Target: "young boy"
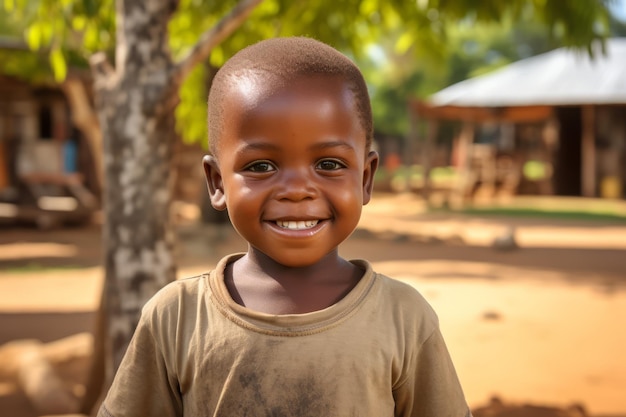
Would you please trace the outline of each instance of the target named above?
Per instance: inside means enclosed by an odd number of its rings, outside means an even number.
[[[216,74],[209,97],[209,132],[212,154],[203,159],[212,206],[227,211],[237,232],[249,243],[247,253],[225,257],[211,273],[171,283],[146,305],[131,344],[100,412],[99,416],[337,416],[378,417],[389,416],[462,417],[471,415],[439,329],[436,315],[424,299],[409,286],[374,272],[366,260],[347,261],[339,256],[338,247],[356,228],[363,205],[370,200],[378,157],[370,148],[372,137],[372,117],[366,85],[357,67],[333,48],[308,38],[278,38],[258,43],[239,52]]]

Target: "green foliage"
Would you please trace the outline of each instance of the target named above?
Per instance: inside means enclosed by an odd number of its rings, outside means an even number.
[[[405,136],[409,128],[409,120],[407,103],[411,97],[414,97],[419,90],[425,86],[424,79],[424,74],[421,72],[414,72],[405,80],[399,83],[389,83],[378,86],[371,95],[372,108],[376,131],[397,136]]]
[[[61,48],[53,48],[50,53],[50,63],[53,71],[54,77],[57,82],[62,82],[65,78],[67,74],[67,64],[64,56],[60,49]]]
[[[177,132],[183,139],[187,143],[202,143],[207,149],[207,128],[206,121],[207,109],[206,66],[198,65],[191,73],[183,83],[180,89],[180,102],[176,109]]]
[[[249,19],[231,36],[212,51],[209,60],[210,66],[219,67],[238,50],[263,39],[279,36],[312,36],[345,52],[364,66],[369,66],[368,48],[382,38],[384,33],[394,33],[386,39],[394,39],[386,47],[406,53],[410,48],[414,56],[431,57],[443,49],[442,41],[439,33],[431,27],[431,21],[422,10],[408,5],[404,1],[366,0],[344,0],[338,4],[330,1],[310,2],[295,2],[287,0],[266,0],[256,8]],[[234,5],[234,1],[223,1],[219,5],[198,3],[191,0],[184,0],[169,25],[171,49],[181,55],[192,46],[203,31],[209,28]],[[177,114],[178,130],[187,140],[204,142],[206,135],[206,83],[202,76],[193,75],[184,84],[181,90],[181,104]],[[406,125],[406,106],[401,103],[402,111],[388,110],[381,106],[384,116],[395,115],[397,123]],[[386,84],[385,77],[378,77],[379,83],[372,82],[372,87]],[[373,69],[368,72],[368,79],[380,74]],[[405,24],[409,19],[416,24],[409,26]],[[415,47],[415,39],[420,39],[419,47]],[[401,98],[405,104],[406,95]],[[193,102],[187,102],[193,96]],[[399,105],[397,100],[393,105]]]
[[[596,24],[585,26],[578,6],[564,5],[562,19],[571,19],[583,26],[558,30],[545,23],[557,21],[554,11],[548,12],[532,1],[516,2],[479,2],[486,7],[464,15],[468,2],[425,2],[421,3],[445,5],[447,11],[439,10],[436,17],[445,20],[445,44],[434,59],[415,59],[415,54],[398,55],[394,49],[385,48],[388,61],[384,67],[372,70],[385,74],[383,84],[368,72],[368,80],[376,80],[377,84],[372,90],[376,130],[406,137],[408,130],[406,103],[409,97],[424,98],[445,87],[468,78],[487,73],[515,61],[566,45],[586,48],[591,40],[605,36],[611,28],[606,25],[604,3],[600,1],[590,1],[585,20],[596,14]],[[452,20],[449,15],[465,17]],[[494,22],[494,16],[499,16],[499,20]],[[612,28],[618,26],[614,21]]]
[[[38,55],[29,51],[20,51],[4,50],[0,49],[0,73],[13,77],[37,83],[48,83],[53,81],[51,70],[45,56]]]
[[[444,17],[447,21],[460,20],[466,20],[476,23],[488,23],[501,21],[505,18],[509,18],[513,21],[527,21],[531,19],[548,28],[552,36],[561,40],[564,46],[588,47],[590,39],[607,37],[608,33],[608,26],[610,17],[608,5],[613,0],[589,0],[567,1],[541,0],[509,0],[505,2],[498,0],[427,0],[428,5],[443,11]]]
[[[0,10],[0,19],[8,24],[3,26],[2,35],[24,39],[32,54],[17,52],[0,65],[0,70],[6,74],[16,75],[22,78],[40,80],[52,75],[58,83],[66,78],[68,67],[86,67],[86,60],[93,52],[100,51],[112,52],[115,44],[114,33],[114,0],[63,0],[59,1],[49,0],[4,0],[4,8]],[[23,61],[27,68],[32,63],[38,63],[41,68],[22,74],[14,74],[15,63]],[[38,55],[47,55],[47,62],[43,60]],[[0,54],[5,55],[3,50]]]
[[[585,0],[567,1],[545,0],[322,0],[315,2],[284,0],[264,0],[237,31],[213,50],[207,63],[217,68],[237,51],[250,44],[269,37],[302,35],[315,37],[338,48],[354,58],[363,69],[371,89],[377,128],[388,133],[405,134],[407,129],[406,102],[408,97],[427,95],[451,83],[505,64],[517,59],[561,45],[587,48],[593,39],[606,37],[612,24],[606,5],[612,0]],[[87,57],[95,51],[105,51],[112,57],[115,45],[115,0],[2,0],[4,16],[10,15],[9,34],[24,38],[31,49],[46,52],[49,61],[43,65],[59,80],[64,78],[70,66],[85,66]],[[170,46],[175,58],[183,56],[195,43],[202,32],[214,26],[237,2],[233,0],[213,1],[181,0],[169,24]],[[203,141],[206,136],[206,104],[207,86],[205,70],[201,68],[193,72],[180,88],[181,103],[176,113],[179,133],[188,141]],[[20,54],[0,64],[0,71],[14,74],[20,61],[28,69],[43,60]]]
[[[606,222],[621,224],[626,224],[626,216],[616,207],[597,208],[593,207],[577,207],[571,205],[567,207],[561,207],[559,204],[554,207],[534,207],[533,205],[516,207],[516,206],[480,207],[467,208],[463,209],[461,213],[474,216],[483,216],[488,217],[499,216],[542,219],[548,221],[572,220],[579,221],[601,222],[606,224]]]
[[[30,0],[27,7],[20,9],[24,19],[29,22],[26,33],[26,37],[32,50],[48,48],[52,51],[59,49],[65,53],[69,50],[79,51],[85,58],[97,51],[113,51],[115,44],[115,18],[114,14],[115,6],[115,0]]]

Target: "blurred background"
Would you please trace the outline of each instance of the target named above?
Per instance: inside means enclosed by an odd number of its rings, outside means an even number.
[[[236,51],[259,40],[279,36],[308,35],[333,45],[358,63],[368,83],[374,113],[375,145],[381,157],[373,201],[365,208],[359,228],[341,248],[344,257],[369,259],[378,271],[413,284],[435,308],[474,416],[626,416],[626,200],[626,0],[399,1],[353,0],[308,2],[271,0],[222,1],[4,0],[0,9],[0,415],[8,417],[91,414],[124,350],[144,301],[172,279],[210,270],[222,256],[246,247],[229,224],[227,216],[210,208],[200,160],[207,151],[206,99],[213,74]]]

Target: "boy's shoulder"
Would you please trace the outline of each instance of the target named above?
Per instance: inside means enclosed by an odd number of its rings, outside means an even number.
[[[438,317],[435,311],[431,305],[417,288],[410,284],[395,277],[380,273],[376,273],[377,277],[382,289],[380,293],[383,299],[382,302],[395,312],[394,314],[400,314],[406,319],[415,320],[424,323],[429,323],[429,326],[438,327]]]
[[[412,300],[420,303],[428,303],[416,287],[399,278],[393,274],[380,272],[375,269],[373,271],[384,286],[386,290],[395,297],[399,297],[401,299]],[[368,261],[362,261],[360,262],[368,263]]]
[[[159,290],[143,307],[143,314],[152,313],[161,313],[173,309],[178,309],[182,306],[197,302],[198,297],[205,291],[206,285],[206,280],[209,274],[204,272],[203,274],[182,278],[169,283]]]

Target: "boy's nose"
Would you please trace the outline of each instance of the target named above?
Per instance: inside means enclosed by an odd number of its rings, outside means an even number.
[[[317,192],[313,182],[308,173],[303,170],[297,170],[284,170],[281,176],[276,198],[280,200],[288,200],[297,201],[309,198],[314,198]]]

